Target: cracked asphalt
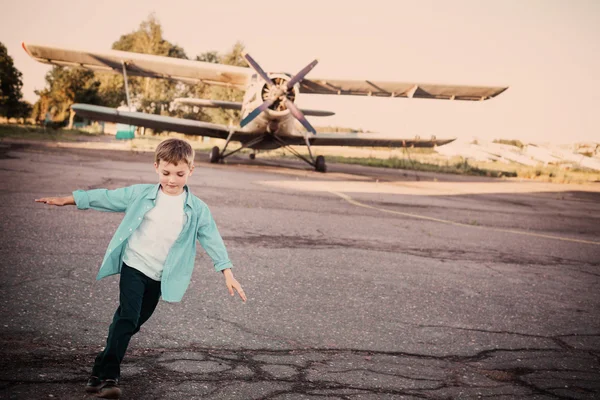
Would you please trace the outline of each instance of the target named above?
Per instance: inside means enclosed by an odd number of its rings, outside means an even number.
[[[181,304],[161,302],[152,318],[132,340],[122,370],[123,399],[516,399],[600,399],[600,183],[585,185],[559,185],[388,170],[330,163],[328,174],[314,173],[296,161],[232,158],[227,165],[208,165],[205,154],[197,154],[197,167],[189,182],[193,192],[209,205],[230,253],[237,277],[249,297],[246,304],[228,295],[221,275],[213,271],[209,258],[199,249],[192,283]],[[35,204],[33,198],[67,194],[76,189],[109,188],[156,181],[151,154],[116,151],[47,148],[39,144],[9,144],[0,142],[0,208],[2,228],[0,282],[0,399],[87,399],[83,388],[96,352],[101,350],[118,298],[117,277],[94,281],[107,245],[122,215]]]

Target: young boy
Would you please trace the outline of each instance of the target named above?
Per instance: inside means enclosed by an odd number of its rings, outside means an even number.
[[[111,241],[96,279],[120,273],[120,295],[119,304],[110,326],[105,349],[97,356],[85,390],[102,398],[119,398],[122,393],[118,385],[120,375],[120,366],[131,338],[150,317],[154,311],[161,296],[165,301],[180,302],[190,282],[195,259],[197,239],[211,258],[217,271],[223,272],[229,293],[234,296],[234,289],[245,303],[246,297],[242,288],[231,272],[232,266],[222,239],[206,204],[192,194],[186,184],[193,171],[194,151],[188,142],[178,139],[167,139],[159,144],[156,150],[154,166],[159,179],[158,184],[141,184],[113,190],[97,189],[87,191],[77,190],[71,196],[41,198],[34,201],[57,206],[76,205],[78,209],[93,209],[103,211],[124,212],[125,216]]]

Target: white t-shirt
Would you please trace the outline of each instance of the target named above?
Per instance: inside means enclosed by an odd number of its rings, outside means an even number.
[[[138,270],[153,280],[160,281],[165,261],[171,247],[178,237],[185,223],[184,203],[186,198],[186,191],[177,196],[166,195],[159,189],[156,200],[155,207],[146,213],[140,226],[131,235],[125,248],[123,260],[127,265]]]

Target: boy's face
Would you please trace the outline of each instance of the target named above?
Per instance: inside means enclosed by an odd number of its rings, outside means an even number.
[[[159,163],[154,163],[155,168],[159,178],[159,182],[161,186],[163,193],[173,196],[176,196],[182,193],[187,182],[189,176],[191,176],[193,171],[193,166],[190,168],[186,161],[179,162],[177,165],[160,160]]]

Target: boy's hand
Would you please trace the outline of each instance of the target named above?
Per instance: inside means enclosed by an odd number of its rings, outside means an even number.
[[[73,196],[70,196],[66,197],[44,197],[46,198],[35,199],[35,202],[41,202],[46,204],[59,206],[70,205],[75,205],[75,202]]]
[[[238,281],[234,278],[231,269],[224,269],[223,272],[226,281],[226,285],[231,296],[234,296],[234,289],[235,289],[243,301],[246,302],[246,296],[241,286]]]

